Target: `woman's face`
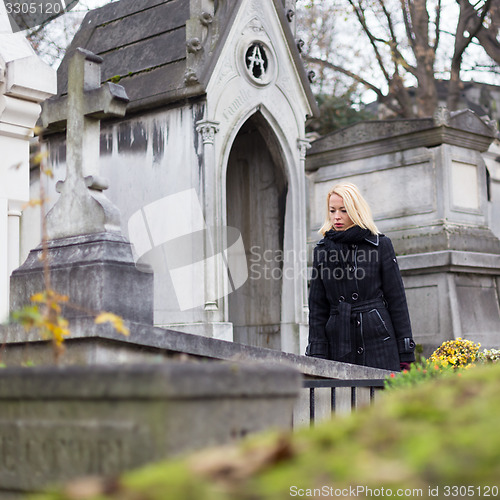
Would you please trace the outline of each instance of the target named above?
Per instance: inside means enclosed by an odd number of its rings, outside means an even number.
[[[353,222],[349,217],[343,203],[343,198],[334,192],[330,197],[329,202],[329,217],[333,227],[337,231],[343,231],[348,228],[355,224]]]

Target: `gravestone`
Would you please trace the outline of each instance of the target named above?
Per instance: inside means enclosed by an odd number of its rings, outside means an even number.
[[[102,193],[107,187],[106,181],[100,177],[98,169],[99,157],[100,119],[107,116],[123,116],[128,100],[124,88],[109,82],[101,86],[100,67],[102,59],[83,49],[74,51],[69,70],[68,95],[52,99],[45,103],[42,118],[45,125],[67,126],[67,147],[66,180],[58,184],[61,195],[46,217],[46,241],[32,250],[24,264],[11,274],[11,309],[16,310],[28,303],[32,295],[47,288],[44,273],[45,258],[50,266],[50,285],[57,293],[69,296],[71,306],[64,306],[63,315],[68,319],[92,316],[102,311],[112,312],[127,320],[150,324],[153,320],[153,278],[151,274],[138,271],[135,265],[130,244],[121,232],[119,211]]]
[[[490,228],[486,169],[482,154],[488,149],[497,132],[493,126],[469,110],[450,113],[445,109],[439,109],[434,117],[410,120],[391,120],[359,123],[328,135],[314,142],[307,158],[307,172],[311,183],[310,198],[311,202],[310,239],[319,239],[316,232],[324,221],[326,193],[338,181],[350,181],[358,185],[372,207],[377,227],[392,239],[404,280],[415,339],[424,346],[424,354],[428,355],[445,340],[462,337],[482,343],[483,347],[497,347],[500,342],[500,241]]]
[[[102,366],[58,369],[53,367],[6,369],[0,371],[0,498],[10,493],[19,495],[37,491],[53,483],[84,476],[114,476],[123,471],[202,447],[234,441],[251,433],[270,428],[289,430],[292,424],[292,409],[300,387],[300,375],[295,369],[277,366],[203,363],[170,363],[166,365],[126,365],[119,369]]]
[[[0,1],[0,150],[2,154],[0,167],[0,323],[8,319],[9,307],[9,279],[11,272],[20,265],[20,221],[24,205],[30,200],[29,157],[29,146],[33,136],[33,129],[41,111],[40,103],[56,93],[56,73],[35,54],[29,43],[21,33],[12,33],[4,3]]]

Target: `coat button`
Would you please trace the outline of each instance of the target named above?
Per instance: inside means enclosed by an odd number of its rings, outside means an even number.
[[[356,326],[358,327],[361,326],[361,323],[358,319],[356,322]]]
[[[355,267],[354,266],[350,266],[349,269],[350,272],[354,272],[355,271]]]
[[[359,297],[358,293],[354,292],[352,295],[352,298],[355,302]]]
[[[345,301],[345,297],[344,296],[340,296],[338,300],[339,302],[343,302]]]
[[[357,350],[358,355],[359,354],[363,354],[364,350],[364,349],[363,347],[359,347]]]

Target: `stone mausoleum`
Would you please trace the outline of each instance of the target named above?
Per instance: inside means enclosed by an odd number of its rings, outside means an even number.
[[[151,264],[155,272],[155,325],[205,336],[298,353],[301,335],[303,344],[307,335],[306,202],[305,156],[308,145],[305,135],[306,118],[318,112],[294,37],[294,1],[244,0],[233,1],[193,0],[121,0],[87,14],[58,71],[58,100],[67,92],[68,62],[78,46],[102,57],[102,81],[123,85],[129,100],[126,117],[102,120],[99,167],[84,173],[108,179],[110,187],[104,193],[120,209],[122,230],[132,241],[139,263]],[[48,162],[58,180],[65,178],[66,148],[64,128],[54,119],[48,126],[44,136],[49,153]],[[27,216],[24,226],[24,254],[39,243]],[[50,186],[51,203],[58,198],[54,186]]]

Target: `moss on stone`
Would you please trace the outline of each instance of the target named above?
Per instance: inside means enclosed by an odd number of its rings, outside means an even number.
[[[290,499],[291,487],[307,489],[330,487],[335,489],[364,487],[373,489],[390,488],[394,497],[397,489],[422,489],[419,498],[429,498],[429,488],[439,487],[442,498],[445,486],[499,486],[500,468],[500,434],[498,430],[498,416],[500,412],[500,365],[475,367],[465,373],[444,376],[407,390],[392,391],[382,395],[374,406],[348,417],[339,417],[310,429],[303,429],[290,434],[267,433],[247,440],[237,446],[222,447],[203,451],[182,459],[167,461],[125,474],[107,493],[85,498],[114,500],[215,499]],[[54,494],[37,497],[38,500],[74,500],[76,496],[60,491]],[[366,498],[374,496],[357,492],[357,498]]]

